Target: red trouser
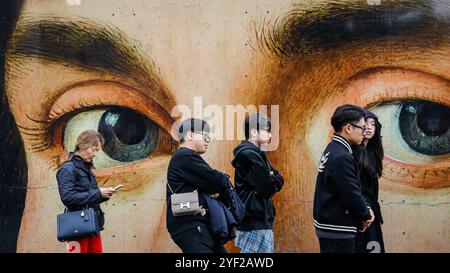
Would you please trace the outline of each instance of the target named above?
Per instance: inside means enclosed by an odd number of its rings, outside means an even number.
[[[100,234],[99,236],[96,236],[84,238],[74,241],[68,242],[68,247],[69,253],[102,253],[102,242]]]

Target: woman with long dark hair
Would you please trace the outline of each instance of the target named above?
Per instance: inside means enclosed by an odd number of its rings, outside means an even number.
[[[361,189],[363,194],[369,203],[375,215],[375,220],[365,231],[357,234],[356,247],[356,252],[363,253],[369,252],[374,253],[384,253],[385,251],[381,226],[383,222],[380,206],[378,201],[379,189],[379,178],[381,177],[383,168],[382,163],[384,156],[384,152],[382,143],[381,130],[382,126],[376,115],[365,109],[366,129],[364,133],[364,139],[361,145],[354,147],[356,161],[358,165],[358,170],[361,183]]]

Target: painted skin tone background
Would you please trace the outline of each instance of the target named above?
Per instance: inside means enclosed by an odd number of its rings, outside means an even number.
[[[108,154],[98,155],[95,161],[98,184],[104,186],[126,185],[103,207],[106,213],[106,229],[102,234],[105,252],[179,252],[165,228],[165,189],[167,165],[176,146],[169,133],[173,120],[169,114],[175,104],[193,105],[193,96],[202,96],[204,105],[251,104],[280,105],[280,147],[268,156],[285,178],[285,188],[276,198],[275,251],[280,252],[317,252],[318,246],[312,223],[312,203],[318,160],[332,133],[329,119],[336,107],[344,103],[352,103],[371,108],[381,119],[385,149],[385,171],[381,181],[380,199],[385,222],[383,228],[387,252],[418,252],[449,251],[450,225],[449,152],[436,156],[425,155],[412,151],[404,144],[396,126],[401,101],[412,99],[430,101],[446,107],[450,104],[449,89],[450,54],[448,24],[448,5],[436,0],[434,8],[425,7],[418,1],[403,5],[398,0],[377,8],[364,2],[344,1],[340,6],[352,11],[347,19],[325,1],[210,1],[206,2],[166,1],[82,1],[82,6],[70,6],[64,1],[26,1],[7,56],[7,97],[12,112],[19,126],[26,150],[28,166],[28,189],[25,209],[18,241],[17,252],[65,252],[65,245],[56,241],[56,214],[63,210],[57,191],[55,169],[64,159],[64,149],[71,151],[78,133],[86,129],[97,129],[102,115],[112,107],[118,107],[109,116],[132,109],[142,115],[138,119],[159,139],[148,156],[124,156],[129,162],[112,161]],[[73,54],[61,62],[52,56],[24,50],[24,44],[34,48],[45,43],[45,35],[28,43],[20,43],[22,34],[45,19],[45,26],[75,21],[71,28],[90,30],[73,36],[88,41],[93,37],[109,37],[119,45],[112,51],[121,57],[100,59],[98,47],[90,56],[88,51],[76,50],[76,40],[68,34],[47,47],[53,49],[62,46]],[[213,167],[231,174],[232,149],[239,141],[213,141],[204,157]],[[379,9],[397,20],[398,27],[378,26]],[[361,22],[350,16],[366,12],[368,20]],[[308,34],[311,29],[322,30],[328,37]],[[320,17],[334,24],[319,24],[315,20]],[[410,26],[424,18],[428,20],[419,27]],[[99,27],[106,35],[91,35]],[[95,41],[85,49],[105,44]],[[410,15],[405,22],[397,19],[406,14]],[[141,120],[152,120],[157,128]],[[313,11],[308,18],[303,10]],[[405,6],[398,11],[395,5]]]

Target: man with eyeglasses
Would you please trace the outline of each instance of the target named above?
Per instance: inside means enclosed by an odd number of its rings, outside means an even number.
[[[241,253],[274,253],[274,240],[273,225],[275,218],[275,209],[272,198],[276,193],[280,191],[284,183],[284,179],[274,167],[269,163],[264,150],[265,145],[269,144],[271,137],[271,120],[264,114],[260,113],[256,113],[247,117],[244,123],[245,140],[234,149],[233,153],[235,157],[232,164],[235,169],[235,184],[236,192],[244,203],[246,212],[244,219],[238,226],[236,234],[235,245],[241,249]]]
[[[313,211],[314,223],[316,234],[319,239],[321,253],[353,253],[357,250],[355,238],[358,231],[362,232],[374,221],[374,214],[362,194],[355,161],[353,157],[351,145],[359,145],[363,140],[363,134],[365,130],[364,110],[358,106],[350,105],[342,105],[336,109],[331,119],[331,123],[335,132],[331,141],[326,148],[321,157],[319,165],[314,198]]]
[[[210,138],[209,134],[210,128],[207,122],[199,119],[190,118],[183,121],[178,131],[180,142],[180,147],[174,154],[171,159],[168,168],[167,179],[168,183],[166,191],[167,204],[166,213],[166,222],[167,228],[174,242],[179,246],[183,253],[222,253],[226,251],[222,243],[216,242],[211,233],[209,228],[211,224],[209,220],[207,209],[203,211],[206,213],[199,213],[194,215],[176,216],[172,215],[170,199],[171,193],[183,193],[199,191],[199,205],[206,209],[206,201],[201,193],[206,193],[217,197],[223,193],[226,189],[227,185],[221,177],[222,173],[210,167],[203,159],[200,155],[206,152]]]

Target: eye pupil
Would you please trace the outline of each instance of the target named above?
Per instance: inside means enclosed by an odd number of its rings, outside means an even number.
[[[430,136],[439,136],[444,134],[448,131],[450,124],[449,122],[450,118],[450,109],[446,107],[439,105],[435,105],[432,109],[431,105],[427,104],[421,110],[417,117],[417,123],[419,127],[425,135]]]
[[[128,111],[130,112],[125,112],[120,114],[117,122],[114,127],[114,131],[117,138],[124,144],[129,145],[133,145],[139,143],[144,139],[146,131],[145,130],[145,124],[143,119],[141,115]]]

